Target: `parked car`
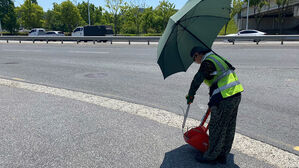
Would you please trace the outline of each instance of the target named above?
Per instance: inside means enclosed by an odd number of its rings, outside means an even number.
[[[29,33],[28,36],[42,36],[46,34],[46,33],[45,29],[41,28],[36,28],[32,29]]]
[[[47,36],[52,36],[50,37],[55,36],[65,36],[63,32],[61,31],[49,31],[44,35]]]
[[[240,31],[236,34],[229,34],[225,36],[229,37],[244,36],[263,36],[267,34],[264,32],[263,32],[256,30],[243,30],[241,31]],[[229,42],[233,42],[236,40],[232,39],[228,39]],[[260,41],[258,40],[252,40],[255,42]]]

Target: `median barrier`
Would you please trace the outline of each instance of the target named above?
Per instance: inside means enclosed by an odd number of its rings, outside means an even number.
[[[84,37],[62,36],[53,37],[43,36],[31,37],[27,36],[0,36],[0,40],[3,40],[9,43],[9,41],[19,41],[20,44],[23,41],[31,41],[35,44],[35,41],[44,41],[47,43],[51,41],[60,41],[63,45],[63,42],[68,41],[78,42],[77,43],[77,44],[82,41],[86,42],[90,41],[94,43],[95,45],[95,42],[106,42],[110,41],[110,44],[113,44],[113,42],[128,42],[129,46],[132,42],[146,42],[149,46],[151,42],[159,42],[160,36],[90,36]],[[230,42],[234,44],[238,41],[251,41],[256,43],[257,44],[262,41],[280,41],[283,46],[285,40],[286,41],[299,41],[299,35],[266,35],[262,36],[218,36],[215,41],[226,41]]]

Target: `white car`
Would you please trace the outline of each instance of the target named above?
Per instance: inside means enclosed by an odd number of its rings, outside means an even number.
[[[65,36],[63,32],[61,31],[49,31],[44,35],[47,36],[52,36],[50,37],[57,36]]]
[[[230,34],[226,35],[226,37],[230,37],[243,36],[263,36],[267,34],[264,32],[263,32],[256,30],[243,30],[241,31],[240,31],[236,34]],[[228,39],[228,42],[233,42],[236,40],[234,39]],[[261,40],[252,40],[255,42],[259,41]]]
[[[243,30],[241,31],[240,31],[236,34],[229,34],[225,36],[262,36],[267,34],[264,32],[263,32],[256,30]]]
[[[29,33],[28,36],[44,36],[46,33],[45,29],[41,28],[36,28],[32,29]]]

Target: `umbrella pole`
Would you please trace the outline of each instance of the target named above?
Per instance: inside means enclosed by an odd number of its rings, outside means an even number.
[[[180,23],[179,21],[178,24],[179,25],[193,37],[201,43],[207,48],[214,52],[216,54],[213,50],[204,43],[196,36],[189,30],[181,24]]]

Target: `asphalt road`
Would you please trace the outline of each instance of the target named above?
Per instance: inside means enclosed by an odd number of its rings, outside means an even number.
[[[220,164],[212,166],[200,164],[193,158],[197,155],[197,151],[182,141],[182,136],[179,129],[167,126],[148,119],[119,111],[101,107],[96,105],[63,97],[40,93],[12,87],[0,86],[0,111],[1,132],[0,145],[0,167],[6,168],[25,167],[44,167],[80,168],[84,167],[113,168],[123,167],[134,168],[153,168],[157,167],[164,168],[231,168],[237,168],[241,167],[252,168],[271,168],[275,165],[268,164],[260,160],[263,159],[248,156],[243,153],[233,149],[228,157],[228,163],[224,166]]]
[[[181,107],[186,108],[184,97],[188,91],[193,76],[198,69],[198,65],[192,65],[188,72],[174,75],[164,80],[156,63],[156,45],[110,45],[106,44],[98,45],[85,44],[81,45],[71,44],[64,45],[58,44],[0,44],[0,77],[18,80],[61,88],[64,88],[117,99],[167,110],[181,115]],[[294,150],[294,146],[299,146],[299,130],[298,126],[299,120],[299,76],[299,51],[298,44],[281,45],[269,43],[260,45],[248,44],[231,45],[218,43],[214,45],[214,50],[219,54],[229,59],[237,69],[237,73],[245,89],[239,111],[237,127],[237,132],[288,151],[298,155],[298,151]],[[199,90],[189,116],[199,120],[203,114],[208,97],[208,87],[204,86]]]

